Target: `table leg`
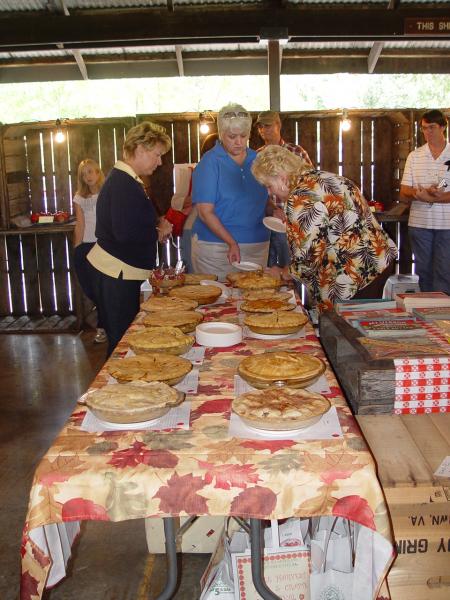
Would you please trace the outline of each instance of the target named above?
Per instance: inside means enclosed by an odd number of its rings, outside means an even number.
[[[261,533],[261,521],[258,519],[250,519],[251,562],[252,576],[254,585],[259,595],[265,600],[281,600],[281,598],[273,593],[267,586],[264,580],[262,571],[263,559],[263,539]]]
[[[177,562],[176,541],[174,521],[174,518],[170,517],[166,517],[163,519],[164,523],[164,527],[166,551],[168,570],[167,578],[165,587],[155,600],[169,600],[174,596],[178,581],[178,567]]]

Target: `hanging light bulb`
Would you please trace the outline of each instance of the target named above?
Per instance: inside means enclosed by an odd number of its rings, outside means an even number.
[[[209,111],[205,111],[201,113],[200,114],[200,118],[199,116],[200,124],[199,130],[202,135],[206,135],[211,132],[211,127],[214,123],[214,118],[211,112]]]
[[[204,122],[203,121],[200,125],[200,133],[202,133],[204,135],[208,134],[210,130],[208,123]]]
[[[346,132],[350,130],[351,128],[351,121],[348,116],[347,110],[345,109],[344,108],[341,123],[341,127],[342,131]]]
[[[62,130],[61,129],[61,120],[57,118],[56,123],[57,130],[54,138],[56,143],[61,143],[65,140],[65,136]]]

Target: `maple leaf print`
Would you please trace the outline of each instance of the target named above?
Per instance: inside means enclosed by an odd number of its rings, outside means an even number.
[[[126,449],[114,452],[112,458],[108,463],[118,468],[122,468],[133,467],[142,464],[162,468],[170,468],[176,466],[178,462],[178,458],[171,452],[164,450],[149,450],[143,442],[135,441],[131,447]]]
[[[214,487],[226,490],[228,490],[232,487],[246,488],[248,484],[256,484],[260,479],[253,465],[239,465],[233,464],[215,465],[202,461],[198,461],[199,466],[207,471],[204,476],[206,484],[211,484],[215,478],[215,483]]]
[[[208,514],[206,499],[195,493],[204,487],[205,483],[202,478],[191,475],[179,476],[175,474],[167,481],[167,485],[161,487],[154,497],[160,499],[160,509],[163,513],[176,515],[184,512],[197,515]]]
[[[20,600],[32,600],[39,597],[38,590],[38,580],[33,577],[28,571],[24,571],[26,572],[22,573],[20,587]]]
[[[84,499],[79,497],[80,498],[74,498],[64,503],[62,507],[62,517],[63,521],[90,520],[101,520],[105,521],[110,520],[104,507],[94,503],[93,501]]]
[[[241,446],[253,449],[258,451],[261,450],[269,450],[271,454],[283,449],[291,447],[297,444],[292,440],[253,440],[251,441],[247,441],[241,442]]]
[[[333,515],[343,517],[357,522],[373,530],[376,530],[374,519],[374,514],[371,508],[365,499],[357,495],[350,495],[337,500],[333,508]]]
[[[231,505],[231,513],[245,518],[269,518],[275,508],[277,500],[276,494],[268,488],[258,486],[246,489],[234,499]]]
[[[193,410],[191,414],[192,418],[198,418],[205,414],[223,413],[227,414],[230,413],[231,407],[232,398],[221,398],[212,399],[202,403]]]

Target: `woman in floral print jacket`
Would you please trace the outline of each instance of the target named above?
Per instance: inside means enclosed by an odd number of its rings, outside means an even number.
[[[331,173],[314,169],[300,157],[279,146],[269,146],[259,153],[252,166],[252,171],[256,179],[268,188],[269,192],[284,201],[288,239],[291,257],[291,263],[282,274],[290,276],[307,286],[310,302],[322,311],[332,308],[335,303],[354,298],[380,298],[386,280],[393,271],[397,252],[397,248],[377,222],[361,192],[355,184],[347,178]]]

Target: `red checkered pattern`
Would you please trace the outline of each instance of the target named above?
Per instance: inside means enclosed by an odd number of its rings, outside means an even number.
[[[413,358],[400,358],[394,359],[395,369],[395,391],[394,414],[413,414],[450,412],[450,356],[437,356],[435,357]]]

